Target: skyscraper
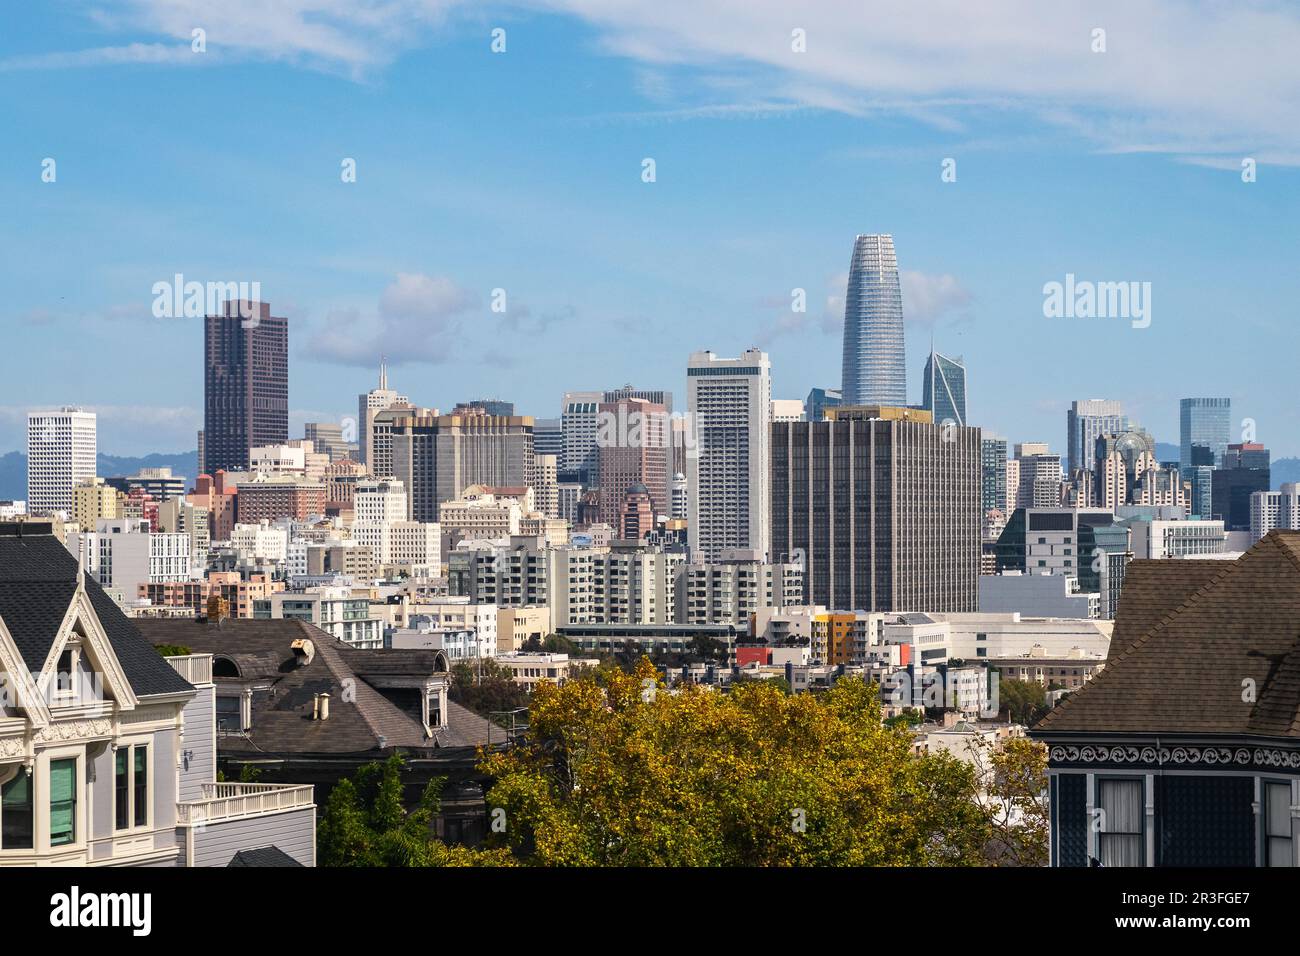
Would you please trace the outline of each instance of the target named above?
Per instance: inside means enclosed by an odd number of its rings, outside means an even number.
[[[378,387],[358,396],[357,436],[359,461],[372,467],[370,472],[377,477],[386,477],[387,473],[375,470],[375,415],[383,410],[398,406],[409,407],[409,400],[388,387],[385,363],[381,360]]]
[[[1008,453],[1008,443],[1006,438],[982,432],[981,437],[981,509],[985,512],[992,510],[1002,510],[1006,507],[1008,477],[1007,473]]]
[[[575,481],[587,485],[593,482],[598,471],[596,436],[597,408],[603,397],[602,393],[597,391],[566,392],[563,396],[561,426],[562,430],[563,452],[560,459],[560,474],[565,481]]]
[[[1094,462],[1095,440],[1103,435],[1118,435],[1129,430],[1129,419],[1123,414],[1121,402],[1115,400],[1091,399],[1073,401],[1067,412],[1067,460],[1065,474],[1072,475],[1076,469],[1092,469]]]
[[[837,407],[842,404],[842,392],[837,389],[825,389],[817,387],[811,389],[805,403],[805,421],[819,421],[824,418],[826,409]]]
[[[802,552],[806,601],[831,608],[885,611],[976,611],[981,544],[981,442],[978,428],[946,429],[933,423],[928,412],[900,407],[841,407],[830,412],[831,419],[815,422],[777,423],[772,426],[772,561],[796,561]]]
[[[687,369],[690,418],[694,431],[694,447],[687,456],[689,510],[688,537],[693,561],[715,561],[723,549],[746,548],[767,555],[770,549],[770,460],[771,364],[767,353],[751,348],[735,359],[720,358],[710,351],[692,352]]]
[[[97,418],[96,413],[66,405],[56,411],[28,413],[27,464],[27,510],[31,515],[47,515],[60,510],[71,516],[73,510],[74,488],[82,481],[96,477],[97,455]]]
[[[941,425],[947,421],[963,427],[967,424],[966,409],[966,371],[961,357],[951,358],[937,353],[932,349],[924,368],[924,376],[922,408],[931,412],[935,423]]]
[[[533,420],[530,416],[452,415],[411,414],[395,420],[392,438],[393,475],[403,482],[408,495],[408,516],[410,520],[425,522],[438,521],[438,508],[443,501],[459,498],[470,484],[479,484],[500,487],[526,487],[534,475]]]
[[[1192,445],[1204,445],[1214,453],[1214,467],[1223,467],[1225,453],[1231,437],[1231,400],[1227,398],[1185,398],[1180,401],[1180,467],[1185,470],[1194,466]]]
[[[599,403],[598,442],[598,485],[600,493],[600,520],[615,528],[619,526],[628,489],[635,484],[644,490],[656,515],[667,515],[670,505],[668,498],[668,412],[664,405],[644,399],[632,397]]]
[[[855,240],[846,292],[843,348],[842,399],[845,405],[881,404],[895,406],[906,406],[905,346],[900,281],[892,235],[858,235]]]
[[[204,465],[210,474],[218,470],[238,470],[248,467],[251,447],[288,442],[288,318],[271,316],[269,303],[226,301],[222,314],[205,317],[205,392]]]

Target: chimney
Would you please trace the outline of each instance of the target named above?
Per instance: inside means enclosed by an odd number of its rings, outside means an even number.
[[[323,721],[329,719],[329,709],[330,695],[327,693],[322,693],[319,698],[319,719]]]
[[[310,639],[304,638],[295,639],[291,644],[291,650],[297,667],[304,667],[311,663],[314,658],[314,644]]]
[[[314,721],[319,719],[320,707],[320,695],[316,693],[313,697],[313,709],[312,720]]]

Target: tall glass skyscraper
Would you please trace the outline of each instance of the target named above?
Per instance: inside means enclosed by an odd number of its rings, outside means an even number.
[[[1119,435],[1131,429],[1129,419],[1123,414],[1121,402],[1114,400],[1092,399],[1074,401],[1067,412],[1067,475],[1072,475],[1076,469],[1092,469],[1094,465],[1095,445],[1096,439],[1104,435]]]
[[[1231,435],[1231,400],[1227,398],[1185,398],[1180,401],[1180,468],[1186,470],[1199,463],[1193,460],[1193,445],[1208,447],[1214,454],[1214,467],[1223,467],[1224,457]]]
[[[858,235],[855,240],[846,293],[843,350],[842,390],[844,405],[878,404],[906,406],[905,346],[900,281],[892,235]]]
[[[927,360],[924,375],[922,408],[933,413],[933,422],[939,425],[949,420],[959,426],[966,426],[966,371],[961,357],[951,358],[940,354],[932,350]]]

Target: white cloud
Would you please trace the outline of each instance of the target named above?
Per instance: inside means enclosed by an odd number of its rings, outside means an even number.
[[[394,365],[410,362],[441,363],[451,358],[459,328],[459,318],[476,305],[476,297],[446,276],[400,273],[381,294],[376,310],[366,312],[354,307],[333,309],[309,332],[303,349],[306,356],[331,362],[367,367],[376,366],[383,354]]]
[[[932,275],[916,271],[900,270],[904,319],[908,322],[931,325],[951,316],[971,303],[973,297],[954,276],[948,274]]]

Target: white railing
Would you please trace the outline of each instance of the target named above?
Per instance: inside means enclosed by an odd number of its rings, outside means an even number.
[[[257,816],[289,810],[312,807],[315,789],[310,785],[227,783],[203,783],[201,800],[177,804],[177,825],[189,826]]]
[[[193,685],[212,683],[212,667],[213,655],[208,653],[166,657],[165,659],[180,676]]]

